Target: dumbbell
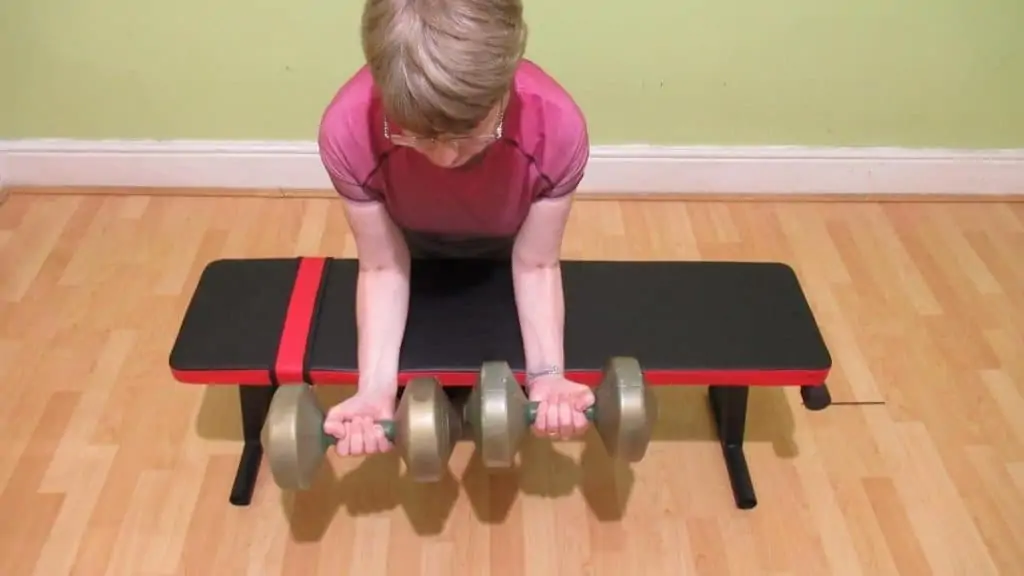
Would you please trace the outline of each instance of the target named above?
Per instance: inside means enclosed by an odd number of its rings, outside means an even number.
[[[535,422],[538,404],[529,400],[506,362],[495,361],[483,363],[477,383],[471,392],[464,410],[466,423],[477,446],[485,467],[495,469],[513,467],[515,454],[526,431]],[[640,365],[635,359],[626,357],[613,357],[606,363],[601,384],[594,390],[595,403],[585,411],[586,418],[592,422],[610,455],[622,461],[637,462],[644,457],[657,416],[656,401],[646,386]]]
[[[260,437],[276,484],[284,490],[308,490],[327,450],[337,443],[335,439],[323,431],[325,416],[309,384],[280,386],[275,392]],[[411,478],[417,482],[435,482],[442,478],[456,441],[461,435],[462,420],[451,404],[438,381],[433,378],[414,378],[407,384],[392,421],[379,421],[389,441],[395,445],[407,467]]]

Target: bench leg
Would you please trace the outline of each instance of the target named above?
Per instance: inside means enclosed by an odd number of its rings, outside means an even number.
[[[238,385],[243,432],[244,445],[229,498],[231,504],[237,506],[248,506],[252,499],[263,454],[263,450],[260,436],[276,387],[272,385],[268,386]]]
[[[709,403],[713,415],[736,505],[741,509],[747,510],[756,507],[757,501],[752,480],[743,449],[749,388],[745,386],[713,386],[709,386]]]

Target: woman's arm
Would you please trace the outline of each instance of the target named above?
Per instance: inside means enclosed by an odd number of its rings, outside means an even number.
[[[563,334],[564,324],[564,300],[560,265],[561,245],[572,202],[572,193],[554,199],[545,199],[535,202],[518,234],[513,251],[513,276],[516,302],[523,340],[527,374],[549,371],[561,372],[564,368]]]
[[[397,394],[397,381],[399,356],[407,318],[409,295],[409,253],[403,237],[380,202],[354,202],[343,200],[345,213],[356,243],[359,265],[356,295],[356,313],[358,341],[359,392]]]

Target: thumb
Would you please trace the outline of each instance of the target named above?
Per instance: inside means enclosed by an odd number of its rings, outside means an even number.
[[[527,394],[529,402],[540,402],[544,400],[546,395],[544,390],[539,386],[535,385],[527,386]]]
[[[357,411],[349,402],[343,402],[334,406],[327,412],[326,419],[332,421],[348,419],[354,416]]]
[[[589,387],[586,389],[581,391],[573,397],[573,405],[576,410],[582,411],[594,404],[595,400],[593,391]]]
[[[324,425],[324,431],[329,434],[339,435],[344,433],[344,425],[345,421],[350,420],[355,416],[350,406],[343,403],[332,407],[325,416]]]
[[[382,420],[389,420],[389,421],[394,419],[395,409],[393,406],[388,405],[384,405],[379,407],[375,410],[373,415],[375,420],[379,421]]]
[[[345,427],[343,419],[326,419],[324,422],[323,429],[324,433],[335,438],[340,439],[345,436]]]

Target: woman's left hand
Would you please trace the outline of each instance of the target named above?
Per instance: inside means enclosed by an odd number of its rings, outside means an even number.
[[[582,435],[589,425],[584,411],[594,403],[594,394],[589,386],[571,381],[562,376],[553,375],[539,378],[529,384],[529,400],[539,403],[533,429],[535,435],[552,438],[556,437],[565,440]]]

